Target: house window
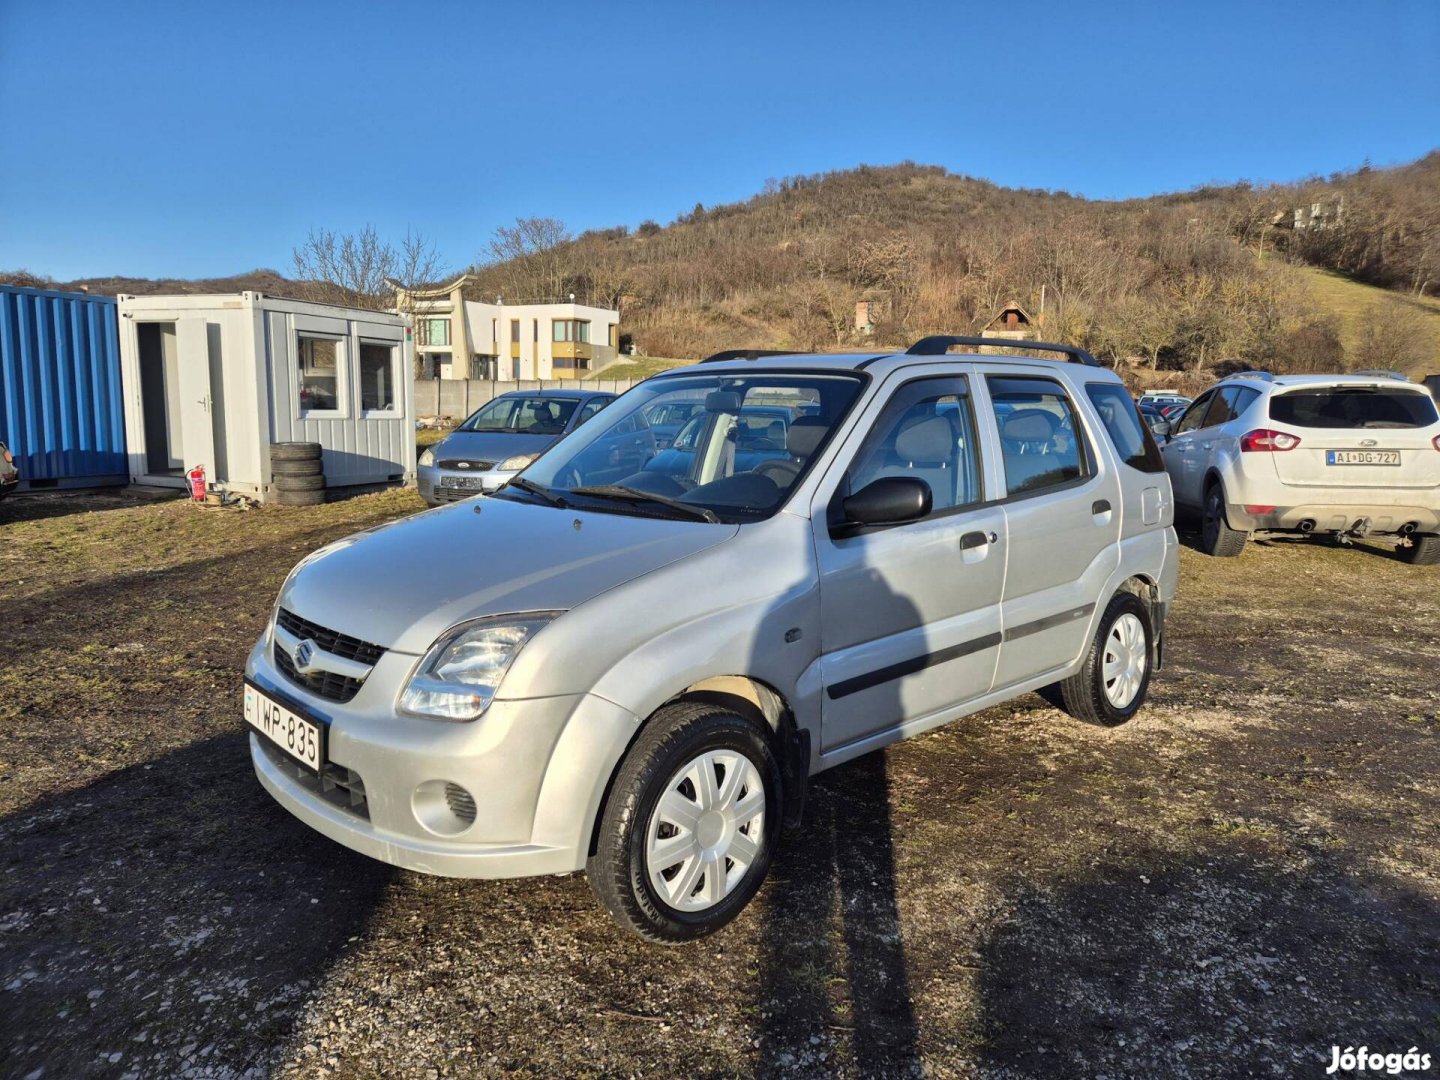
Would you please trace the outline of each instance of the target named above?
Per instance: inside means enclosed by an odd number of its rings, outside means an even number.
[[[539,339],[538,330],[538,318],[533,321],[532,329],[533,341],[537,343]]]
[[[299,335],[297,347],[300,409],[302,413],[322,411],[338,412],[340,408],[340,379],[342,344],[340,339],[334,338]]]
[[[365,412],[378,411],[389,412],[397,409],[395,367],[395,345],[369,341],[360,343],[359,356],[361,409]]]
[[[511,319],[511,342],[518,345],[520,341],[520,320],[516,319]]]
[[[450,320],[446,318],[427,318],[421,321],[421,345],[446,346],[451,345],[450,328]]]
[[[553,342],[573,342],[588,343],[590,339],[590,324],[588,320],[558,319],[552,322]]]

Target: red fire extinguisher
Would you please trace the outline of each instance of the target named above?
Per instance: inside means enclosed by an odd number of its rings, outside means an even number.
[[[204,501],[206,494],[206,478],[204,465],[197,465],[188,471],[186,475],[189,484],[192,501]]]

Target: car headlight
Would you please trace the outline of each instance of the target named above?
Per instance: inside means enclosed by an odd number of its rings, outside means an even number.
[[[498,471],[517,471],[526,467],[541,455],[537,452],[512,456],[501,462],[498,467]]]
[[[483,714],[516,656],[527,641],[559,613],[545,612],[532,614],[485,619],[462,624],[449,631],[432,646],[408,680],[400,701],[401,711],[420,716],[459,721],[474,720]]]
[[[426,448],[421,454],[418,460],[419,466],[433,466],[435,457],[433,448]]]

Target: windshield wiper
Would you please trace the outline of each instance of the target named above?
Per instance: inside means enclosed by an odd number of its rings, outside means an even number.
[[[720,519],[714,512],[704,507],[685,503],[669,497],[619,485],[599,485],[571,489],[570,494],[637,502],[648,502],[658,504],[683,513],[696,519],[712,523],[719,523]]]
[[[551,506],[562,508],[569,507],[567,501],[547,488],[522,476],[512,478],[506,486],[516,488],[536,496]]]

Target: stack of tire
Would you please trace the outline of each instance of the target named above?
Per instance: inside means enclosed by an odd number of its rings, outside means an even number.
[[[270,453],[272,472],[272,503],[283,506],[306,506],[323,504],[326,496],[321,444],[312,442],[284,442],[271,444]]]

